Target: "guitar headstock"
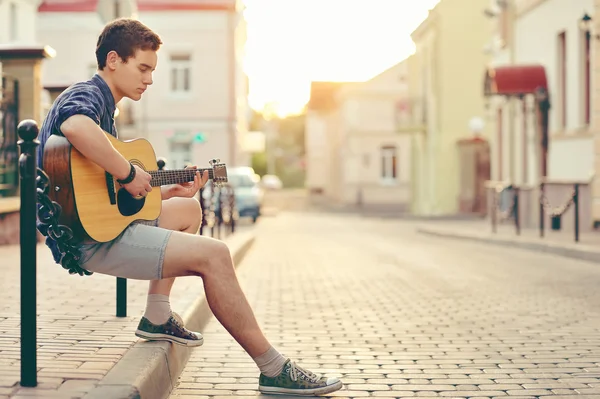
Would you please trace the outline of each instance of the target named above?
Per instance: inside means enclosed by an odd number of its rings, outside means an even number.
[[[213,183],[215,186],[219,186],[227,182],[228,182],[227,170],[225,164],[220,162],[220,159],[214,159],[209,162],[213,170]]]

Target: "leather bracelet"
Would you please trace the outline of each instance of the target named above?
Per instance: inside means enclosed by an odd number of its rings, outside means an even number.
[[[130,173],[126,178],[121,180],[117,179],[117,182],[122,185],[124,185],[132,182],[134,179],[136,175],[136,170],[133,164],[130,161],[131,168]]]

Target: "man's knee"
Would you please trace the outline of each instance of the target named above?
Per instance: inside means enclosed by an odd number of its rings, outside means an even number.
[[[199,202],[196,198],[182,198],[182,205],[180,209],[181,213],[192,228],[196,230],[199,228],[202,221],[202,210],[201,206]]]
[[[209,270],[214,273],[228,273],[233,271],[233,263],[231,253],[229,247],[225,243],[221,241],[216,241],[212,251],[208,258],[209,266]]]
[[[233,264],[230,251],[227,245],[223,242],[219,240],[207,237],[174,231],[168,241],[164,256],[163,269],[163,278],[191,275],[198,275],[202,277],[209,276],[219,276],[216,278],[221,278],[225,277],[233,271]]]
[[[190,214],[198,224],[198,227],[202,221],[203,214],[201,205],[199,201],[195,198],[189,198],[188,201],[188,206]]]

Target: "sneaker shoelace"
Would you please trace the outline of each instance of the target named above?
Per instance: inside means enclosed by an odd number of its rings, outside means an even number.
[[[176,313],[172,312],[172,317],[173,323],[183,331],[187,331],[186,330],[183,324],[183,321],[180,316]]]
[[[290,362],[288,372],[293,381],[297,381],[299,375],[301,379],[305,379],[312,383],[316,383],[320,378],[320,376],[305,369],[299,366],[294,362]]]

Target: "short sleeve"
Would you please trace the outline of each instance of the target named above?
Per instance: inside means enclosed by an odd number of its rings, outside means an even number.
[[[96,124],[100,124],[102,110],[104,109],[104,102],[102,94],[98,88],[94,86],[82,86],[69,93],[58,105],[58,110],[55,125],[56,131],[60,131],[60,127],[62,123],[72,116],[80,114],[88,117],[93,120]]]

